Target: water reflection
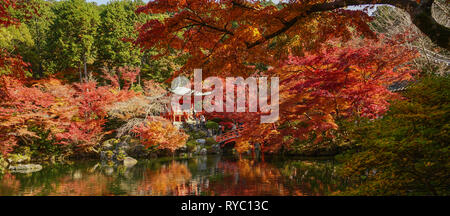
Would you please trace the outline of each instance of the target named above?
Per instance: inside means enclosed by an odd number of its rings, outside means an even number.
[[[346,183],[337,175],[335,164],[331,161],[296,160],[292,159],[272,160],[261,162],[249,159],[236,159],[217,156],[205,156],[191,159],[181,160],[165,159],[140,161],[135,167],[127,168],[122,166],[116,167],[103,166],[95,162],[78,162],[71,164],[49,166],[38,172],[25,174],[16,173],[12,174],[6,173],[0,177],[0,195],[100,195],[174,195],[178,196],[183,195],[327,195],[340,189]]]

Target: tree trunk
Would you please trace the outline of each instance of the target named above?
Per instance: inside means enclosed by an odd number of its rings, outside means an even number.
[[[80,65],[79,68],[80,82],[81,84],[82,82],[82,65]]]
[[[39,62],[39,66],[38,73],[40,79],[44,78],[43,77],[43,69],[42,62]]]
[[[87,55],[83,54],[83,58],[84,72],[86,80],[88,77],[87,69],[86,60],[86,56]]]

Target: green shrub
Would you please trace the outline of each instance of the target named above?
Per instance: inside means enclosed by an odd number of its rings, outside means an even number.
[[[189,140],[188,142],[187,140],[186,146],[188,151],[190,152],[194,150],[197,144],[195,140]]]
[[[5,171],[8,164],[4,158],[3,160],[3,158],[0,154],[0,176]]]
[[[211,121],[207,121],[206,124],[206,128],[209,129],[213,129],[217,130],[219,128],[219,124],[217,122]]]
[[[207,135],[205,132],[201,131],[197,132],[195,132],[190,136],[194,139],[198,139],[206,137]]]
[[[351,134],[359,145],[358,152],[347,156],[343,174],[347,177],[354,180],[354,185],[343,194],[359,195],[450,195],[449,183],[450,175],[450,154],[448,142],[450,138],[450,77],[446,77],[433,77],[425,78],[404,93],[406,100],[402,100],[393,102],[388,113],[381,118],[374,121],[369,120],[360,123],[360,127]]]
[[[206,141],[205,144],[207,146],[211,146],[215,144],[217,144],[217,143],[214,138],[210,137],[209,137],[204,140]]]
[[[143,92],[144,91],[141,85],[137,84],[133,84],[130,88],[130,90],[133,90],[135,92]]]

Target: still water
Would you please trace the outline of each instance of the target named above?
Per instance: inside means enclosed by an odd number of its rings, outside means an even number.
[[[96,161],[78,161],[71,164],[61,164],[45,166],[41,171],[30,173],[7,173],[0,176],[0,196],[11,195],[68,195],[72,196],[99,195],[131,195],[135,196],[154,195],[255,195],[328,195],[336,191],[341,190],[345,183],[337,174],[335,161],[329,160],[280,159],[267,159],[263,162],[250,159],[238,159],[221,156],[203,156],[190,159],[173,159],[141,160],[135,166],[128,168],[122,166],[116,167],[103,166]]]

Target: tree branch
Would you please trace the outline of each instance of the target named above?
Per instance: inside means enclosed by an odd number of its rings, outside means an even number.
[[[265,35],[260,39],[247,45],[247,48],[251,48],[256,46],[285,32],[297,23],[297,21],[313,13],[329,11],[350,6],[385,4],[391,5],[403,9],[410,15],[411,19],[416,26],[435,43],[439,46],[448,50],[450,50],[449,40],[450,36],[450,30],[436,21],[432,16],[431,7],[434,1],[435,0],[422,0],[420,4],[412,0],[335,0],[337,1],[312,5],[310,9],[300,15],[295,17],[290,20],[283,22],[284,26],[271,34]]]

